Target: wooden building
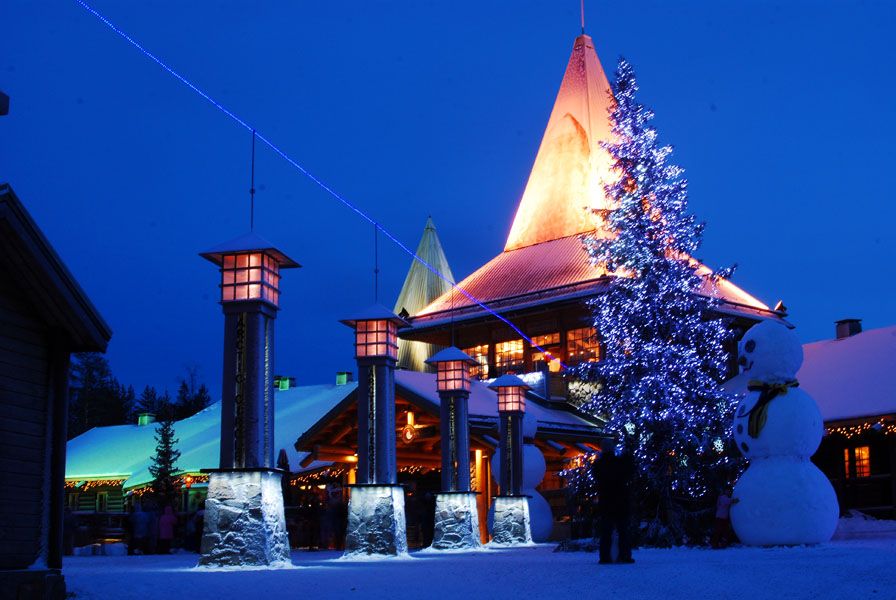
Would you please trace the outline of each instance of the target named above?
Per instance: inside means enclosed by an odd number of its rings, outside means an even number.
[[[511,226],[503,252],[460,281],[458,286],[519,327],[540,349],[464,294],[449,291],[409,316],[411,327],[399,331],[402,338],[446,346],[453,343],[480,362],[479,376],[490,379],[508,372],[522,373],[540,371],[555,375],[547,378],[548,397],[562,402],[568,399],[567,382],[560,376],[561,366],[600,359],[599,336],[591,326],[591,312],[586,302],[596,299],[613,284],[615,276],[592,264],[582,238],[604,239],[612,235],[604,225],[602,213],[611,206],[601,183],[612,180],[611,159],[600,143],[611,140],[611,126],[609,121],[610,87],[589,35],[582,35],[577,38],[528,181]],[[781,319],[784,311],[774,310],[727,280],[711,284],[709,269],[694,260],[694,270],[705,278],[702,293],[720,298],[719,311],[733,318],[735,328],[743,330],[761,319]]]
[[[11,598],[63,598],[66,589],[61,575],[63,532],[63,499],[70,353],[79,351],[104,351],[112,333],[7,183],[0,185],[0,479],[3,483],[0,493],[0,589]]]
[[[397,458],[400,483],[408,484],[412,493],[432,499],[440,489],[440,399],[436,389],[436,374],[399,370],[395,375]],[[540,450],[545,459],[546,475],[536,489],[550,504],[555,523],[563,522],[566,512],[566,500],[559,472],[574,458],[596,450],[602,437],[601,422],[568,406],[559,406],[534,392],[528,394],[527,413],[537,424],[535,438],[526,441]],[[295,450],[308,453],[299,465],[308,471],[305,481],[314,482],[313,473],[320,472],[330,477],[335,470],[340,484],[353,484],[357,459],[358,425],[357,394],[350,394],[296,440]],[[492,497],[497,493],[496,474],[491,473],[491,460],[498,445],[499,430],[496,393],[483,382],[473,381],[468,402],[470,433],[472,491],[479,492],[478,500],[483,541],[488,540],[485,528]],[[408,514],[409,543],[412,547],[424,544],[431,531],[423,531],[423,543],[415,544],[414,529],[426,529],[425,523],[416,523],[414,515]],[[430,516],[431,511],[423,511],[424,518]]]
[[[820,408],[825,425],[825,435],[813,460],[830,479],[838,496],[841,512],[857,510],[879,518],[896,518],[896,388],[892,383],[896,368],[896,325],[862,332],[858,319],[838,321],[836,338],[804,344],[804,363],[797,377],[801,387],[813,396]]]

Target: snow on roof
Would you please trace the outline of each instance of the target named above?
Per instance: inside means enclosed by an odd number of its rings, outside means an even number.
[[[128,488],[148,483],[152,478],[148,470],[156,443],[154,437],[156,426],[121,425],[94,428],[67,443],[66,479],[74,480],[97,479],[126,479],[123,487]],[[298,433],[304,432],[356,389],[356,382],[343,385],[319,385],[303,386],[275,392],[275,452],[285,448],[292,470],[299,470],[299,463],[306,454],[297,452],[292,445]],[[220,420],[220,401],[193,416],[175,423],[175,435],[182,454],[177,463],[178,470],[185,472],[196,472],[205,468],[216,468],[219,464]]]
[[[846,338],[819,341],[803,345],[804,363],[797,376],[800,386],[815,399],[821,411],[824,421],[832,421],[876,416],[896,413],[896,388],[893,384],[893,375],[896,371],[896,325],[863,332]]]

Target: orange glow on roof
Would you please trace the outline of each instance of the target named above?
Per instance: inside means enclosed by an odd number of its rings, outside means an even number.
[[[601,219],[592,212],[610,207],[602,186],[616,177],[611,169],[611,159],[600,143],[611,139],[609,112],[611,104],[610,85],[596,54],[590,36],[582,35],[577,38],[537,155],[505,246],[505,251],[595,230],[598,237],[604,237]]]

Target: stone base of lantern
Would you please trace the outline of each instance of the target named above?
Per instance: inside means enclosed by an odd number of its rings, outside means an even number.
[[[476,492],[441,492],[436,497],[434,535],[431,548],[435,550],[477,550],[481,548]]]
[[[364,556],[400,556],[407,555],[407,544],[403,487],[396,485],[360,484],[351,486],[349,503],[344,558]]]
[[[268,566],[277,567],[290,565],[290,549],[285,522],[284,507],[281,485],[281,472],[270,469],[237,469],[233,470],[210,470],[199,565],[218,567],[249,566]]]
[[[492,534],[492,539],[488,546],[492,547],[505,547],[528,546],[534,545],[532,540],[528,502],[526,496],[499,496],[494,498],[494,513]]]

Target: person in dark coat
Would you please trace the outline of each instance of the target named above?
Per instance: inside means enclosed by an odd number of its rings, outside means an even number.
[[[616,441],[609,440],[603,444],[600,457],[594,464],[594,476],[597,484],[598,500],[598,509],[600,516],[600,564],[613,563],[611,554],[612,536],[614,529],[618,534],[618,545],[619,553],[616,563],[634,563],[631,553],[630,524],[632,497],[632,483],[635,473],[634,462],[628,454],[616,455]]]

